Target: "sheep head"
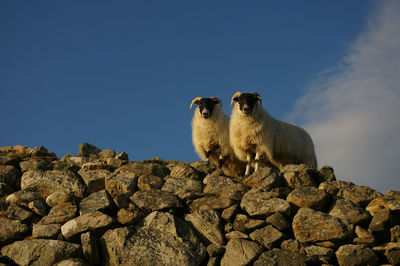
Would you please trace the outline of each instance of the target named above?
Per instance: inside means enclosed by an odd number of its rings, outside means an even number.
[[[204,98],[200,97],[196,97],[192,102],[190,106],[190,110],[192,108],[194,104],[197,104],[199,107],[199,111],[203,118],[208,119],[212,115],[215,105],[218,104],[222,107],[222,103],[220,99],[216,97]]]
[[[258,93],[254,92],[248,93],[236,92],[232,97],[230,107],[232,106],[233,102],[235,102],[239,104],[239,108],[241,112],[245,115],[248,115],[252,113],[257,102],[259,101],[261,106],[261,97]]]

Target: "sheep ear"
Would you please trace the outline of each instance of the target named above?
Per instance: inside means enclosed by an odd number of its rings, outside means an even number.
[[[230,109],[232,106],[233,102],[236,102],[237,101],[237,97],[238,97],[243,93],[239,92],[236,92],[232,97],[230,105]]]
[[[257,99],[258,100],[260,101],[260,105],[262,105],[262,99],[260,95],[256,92],[252,92],[251,94],[255,96]]]
[[[190,110],[196,102],[197,105],[198,101],[199,101],[203,98],[201,97],[195,97],[197,98],[193,99],[192,103],[191,101]]]
[[[221,109],[222,107],[222,102],[219,98],[215,97],[210,97],[210,99],[211,99],[216,102],[216,103],[220,105]]]

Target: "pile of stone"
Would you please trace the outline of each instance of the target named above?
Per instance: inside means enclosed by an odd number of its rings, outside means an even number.
[[[92,145],[86,143],[79,146],[79,156],[67,155],[60,159],[53,153],[48,152],[44,147],[32,148],[13,146],[0,148],[0,264],[39,265],[245,265],[376,265],[386,264],[400,265],[400,191],[389,190],[385,195],[368,187],[336,180],[332,167],[325,166],[318,170],[308,168],[303,165],[288,165],[280,173],[268,168],[263,169],[244,179],[239,180],[226,176],[219,170],[205,162],[192,162],[165,161],[158,158],[139,162],[129,161],[127,153],[116,154],[113,150],[101,150]]]

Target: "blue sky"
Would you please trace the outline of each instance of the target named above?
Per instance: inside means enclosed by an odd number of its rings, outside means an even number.
[[[360,39],[370,31],[371,26],[383,22],[375,17],[384,16],[385,6],[392,5],[396,11],[398,5],[391,1],[211,1],[6,1],[0,1],[0,115],[1,123],[0,146],[20,144],[31,147],[42,145],[60,157],[68,153],[77,154],[79,143],[88,142],[100,148],[127,152],[131,160],[141,160],[157,156],[166,159],[189,161],[198,160],[191,142],[190,124],[193,113],[189,108],[192,98],[216,96],[222,100],[225,112],[230,115],[229,102],[235,91],[257,91],[263,98],[263,106],[276,118],[293,122],[306,127],[312,136],[316,134],[316,149],[321,155],[320,164],[331,164],[340,175],[338,179],[347,180],[357,173],[359,178],[350,181],[384,190],[388,189],[371,179],[363,178],[365,171],[351,172],[338,161],[346,155],[348,146],[341,145],[341,139],[322,138],[320,129],[317,133],[315,124],[324,121],[336,121],[332,117],[342,106],[325,111],[328,101],[335,102],[335,97],[329,99],[322,93],[346,71],[342,66],[350,64]],[[343,153],[333,157],[326,156],[331,148],[343,146]],[[347,133],[345,124],[341,124],[344,138]],[[400,190],[400,180],[396,184]]]

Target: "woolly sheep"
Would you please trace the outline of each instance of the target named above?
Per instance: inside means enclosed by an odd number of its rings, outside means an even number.
[[[305,164],[314,168],[318,167],[312,139],[306,131],[299,127],[273,118],[267,111],[262,108],[261,101],[261,97],[257,92],[248,93],[236,92],[232,98],[230,107],[235,102],[230,121],[230,142],[235,154],[239,160],[247,162],[245,176],[249,176],[251,162],[254,157],[254,171],[258,170],[260,161],[266,165],[275,167],[281,170],[286,164]]]
[[[230,176],[238,177],[243,175],[245,169],[245,164],[236,158],[230,145],[229,136],[229,119],[222,110],[222,104],[220,99],[216,97],[204,98],[200,97],[196,97],[192,102],[190,106],[190,110],[196,103],[198,106],[195,110],[192,121],[192,141],[196,152],[202,160],[209,161],[223,170],[224,173]]]

